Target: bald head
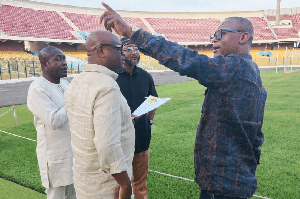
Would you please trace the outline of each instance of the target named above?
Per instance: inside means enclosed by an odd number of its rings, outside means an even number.
[[[95,47],[100,44],[109,44],[114,42],[118,42],[119,44],[119,38],[114,34],[108,31],[99,30],[95,30],[90,33],[86,40],[86,46],[93,47]]]
[[[121,53],[122,53],[122,47],[120,41],[120,39],[114,34],[107,31],[97,30],[92,32],[91,32],[87,38],[85,46],[87,51],[88,59],[88,63],[91,64],[95,64],[107,67],[109,69],[115,72],[122,71],[124,62],[123,59],[124,59]]]
[[[241,31],[249,33],[250,36],[247,43],[251,45],[253,40],[254,34],[254,29],[251,21],[245,18],[241,17],[228,17],[230,18],[226,18],[221,24],[231,24],[236,27],[233,27],[234,30],[241,30]]]

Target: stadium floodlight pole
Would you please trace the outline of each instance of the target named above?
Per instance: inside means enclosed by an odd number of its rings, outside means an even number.
[[[280,1],[282,0],[277,0],[277,4],[276,17],[276,21],[275,25],[278,26],[280,25]]]

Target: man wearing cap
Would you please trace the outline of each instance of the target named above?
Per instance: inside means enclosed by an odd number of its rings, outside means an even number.
[[[157,97],[157,91],[156,93],[154,82],[151,75],[147,72],[141,68],[137,66],[140,59],[139,50],[128,38],[124,37],[121,40],[123,46],[124,56],[125,56],[124,71],[120,73],[116,81],[118,84],[123,95],[126,99],[129,106],[133,112],[144,102],[145,98],[151,95]],[[134,195],[136,199],[143,199],[147,198],[147,185],[146,183],[148,171],[149,153],[149,147],[151,136],[151,126],[153,123],[155,113],[155,109],[143,115],[137,119],[135,119],[135,149],[133,161],[133,180],[132,182],[134,191]]]

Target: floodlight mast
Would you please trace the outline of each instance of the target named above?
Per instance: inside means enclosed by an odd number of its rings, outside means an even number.
[[[282,0],[277,0],[277,4],[276,17],[276,21],[275,25],[278,26],[280,25],[280,1]]]

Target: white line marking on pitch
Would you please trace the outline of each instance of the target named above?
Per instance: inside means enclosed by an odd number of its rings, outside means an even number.
[[[176,178],[181,179],[186,181],[195,182],[195,181],[190,179],[177,176],[176,176],[169,174],[164,173],[152,170],[148,170],[151,172],[157,173],[163,175]],[[1,132],[11,135],[21,138],[36,142],[38,141],[28,138],[24,137],[14,134],[6,132],[7,131],[0,130]],[[271,199],[266,197],[261,196],[253,195],[253,197],[256,197],[264,199]]]
[[[14,109],[12,107],[11,109],[1,115],[0,116],[0,117],[6,114],[12,110]]]
[[[7,131],[0,130],[1,132],[11,135],[21,138],[26,139],[28,140],[37,142],[38,141],[28,138],[24,137],[14,134],[6,132]]]
[[[176,178],[181,179],[186,181],[195,182],[195,181],[190,179],[177,176],[176,176],[169,174],[164,173],[152,170],[148,170],[151,172],[157,173],[163,175]],[[254,195],[251,197],[256,197],[264,199],[271,199],[266,197]]]
[[[152,170],[148,170],[152,172],[153,172],[167,176],[176,178],[188,181],[195,182],[194,180],[189,179],[177,176],[175,176],[168,174],[156,171]]]

